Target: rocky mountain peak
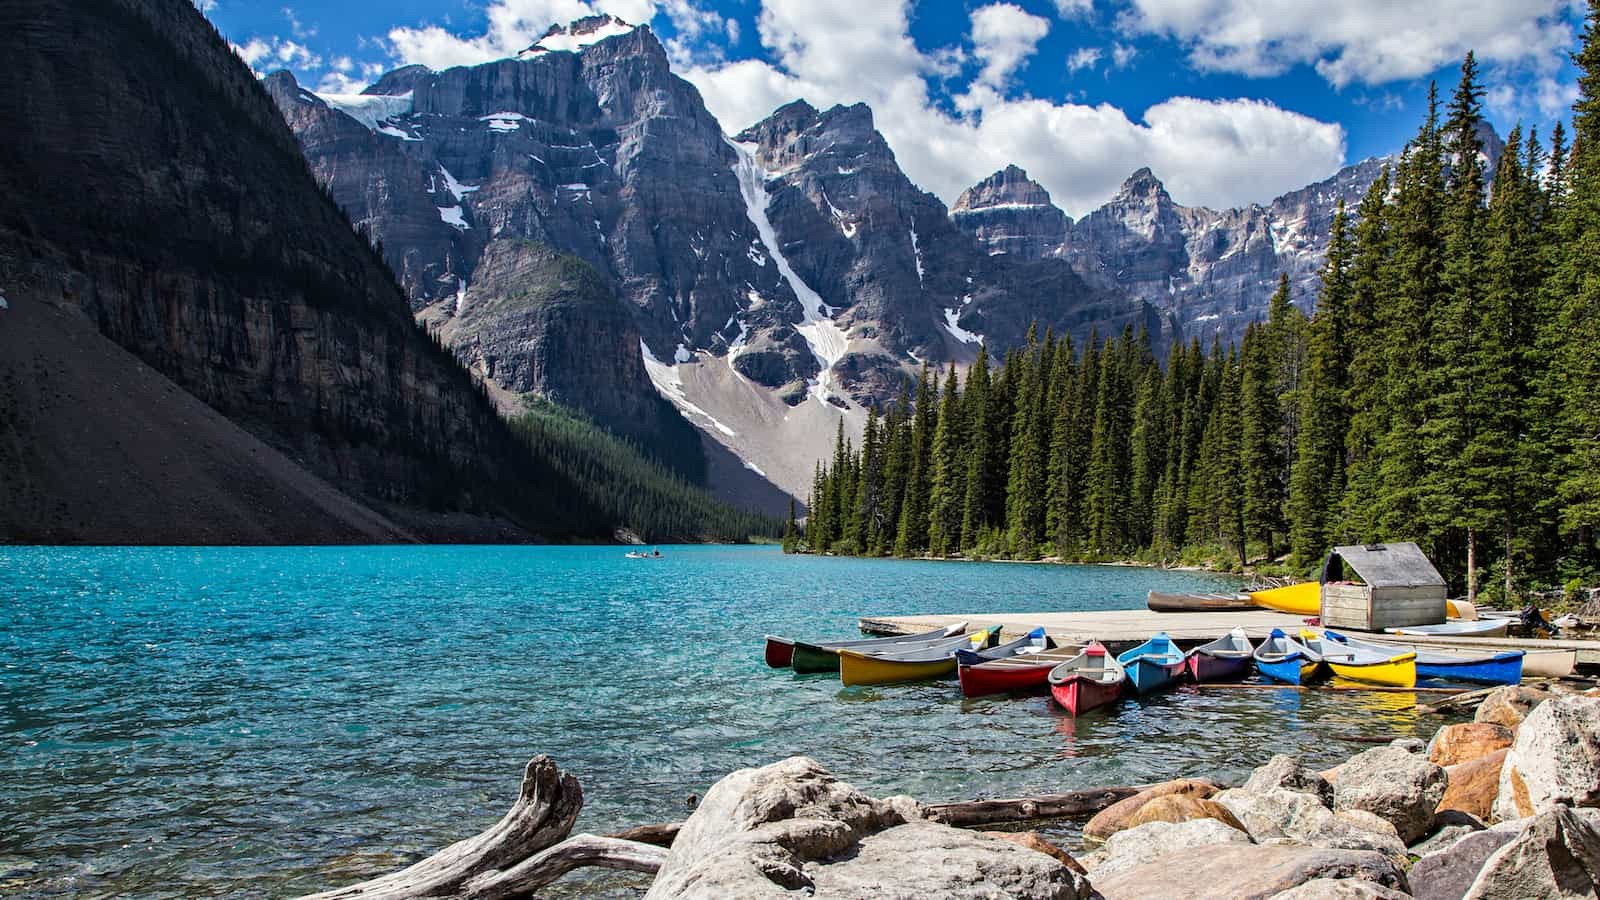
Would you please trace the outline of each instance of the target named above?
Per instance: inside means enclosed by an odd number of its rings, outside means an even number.
[[[1058,255],[1072,221],[1054,205],[1047,191],[1018,166],[1009,165],[961,193],[950,213],[957,226],[978,240],[991,255],[1012,254],[1035,259]]]
[[[538,41],[519,54],[519,58],[530,58],[549,52],[575,52],[609,38],[630,34],[636,31],[637,27],[608,14],[599,14],[578,19],[565,26],[552,25]]]
[[[1005,205],[1026,206],[1052,206],[1051,199],[1046,189],[1029,177],[1026,171],[1015,165],[1009,165],[1004,169],[996,172],[962,193],[951,210],[953,214]]]
[[[1172,200],[1163,183],[1157,178],[1149,167],[1141,167],[1129,176],[1119,190],[1116,199],[1112,202],[1133,200],[1171,204]]]
[[[412,91],[418,84],[431,78],[434,73],[427,67],[417,63],[394,70],[382,76],[377,82],[363,90],[361,93],[371,95],[399,95]]]

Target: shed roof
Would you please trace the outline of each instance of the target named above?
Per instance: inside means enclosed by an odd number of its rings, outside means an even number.
[[[1334,548],[1332,555],[1342,559],[1369,585],[1375,587],[1445,586],[1445,581],[1417,544],[1409,542],[1382,544],[1339,546]]]

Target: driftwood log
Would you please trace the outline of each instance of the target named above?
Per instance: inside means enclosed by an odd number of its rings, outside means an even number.
[[[1141,791],[1141,787],[1106,787],[1021,798],[969,801],[923,806],[925,816],[931,820],[956,827],[973,827],[999,823],[1091,815]]]
[[[645,872],[657,872],[667,852],[659,847],[631,841],[585,835],[568,838],[583,802],[581,786],[574,777],[560,770],[550,758],[541,754],[527,763],[516,802],[498,823],[476,836],[458,842],[401,871],[313,896],[317,900],[341,898],[379,898],[383,900],[443,896],[485,898],[523,897],[581,866],[597,866]]]
[[[928,819],[956,827],[972,828],[993,824],[1055,818],[1093,815],[1115,803],[1140,791],[1142,787],[1106,787],[1072,792],[1018,798],[966,801],[923,806],[924,813]],[[670,847],[684,823],[678,822],[640,826],[612,834],[611,838]]]

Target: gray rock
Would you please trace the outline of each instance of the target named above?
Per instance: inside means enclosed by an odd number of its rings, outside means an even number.
[[[1436,815],[1435,830],[1423,840],[1410,846],[1408,851],[1411,855],[1420,857],[1447,849],[1466,835],[1484,830],[1485,824],[1469,814],[1456,810],[1444,810]]]
[[[1411,896],[1401,891],[1368,881],[1344,879],[1319,878],[1273,896],[1272,900],[1403,900]]]
[[[1166,854],[1191,847],[1218,844],[1248,844],[1252,841],[1248,835],[1214,819],[1197,819],[1181,823],[1151,822],[1114,833],[1106,842],[1103,855],[1090,870],[1093,880],[1143,864]]]
[[[1310,794],[1278,788],[1261,792],[1233,789],[1219,793],[1212,799],[1229,809],[1246,827],[1255,842],[1280,841],[1322,848],[1378,851],[1398,861],[1405,859],[1405,846],[1392,827],[1377,817],[1357,815],[1337,816]]]
[[[1600,895],[1600,833],[1584,818],[1565,808],[1558,808],[1529,820],[1516,836],[1489,856],[1464,896],[1468,900],[1539,900],[1543,898],[1591,898]]]
[[[1446,790],[1447,778],[1443,769],[1429,761],[1421,753],[1390,746],[1372,749],[1357,755],[1342,766],[1335,784],[1335,810],[1362,809],[1380,816],[1394,825],[1402,841],[1408,843],[1420,839],[1431,830],[1435,812]]]
[[[1306,793],[1315,797],[1325,806],[1332,807],[1334,794],[1332,785],[1315,770],[1304,765],[1298,758],[1283,754],[1277,754],[1267,763],[1255,769],[1242,787],[1246,791],[1261,792],[1278,788]]]
[[[812,759],[796,757],[764,767],[733,772],[713,786],[682,828],[646,897],[658,899],[696,897],[780,898],[799,890],[816,897],[955,897],[1084,898],[1090,893],[1087,881],[1056,858],[1018,845],[923,820],[918,806],[907,798],[873,799],[833,777]]]
[[[1260,900],[1318,879],[1358,879],[1402,891],[1407,889],[1407,878],[1398,864],[1382,853],[1289,846],[1225,844],[1195,847],[1164,855],[1152,861],[1105,877],[1093,877],[1095,890],[1106,900],[1148,900],[1152,898],[1181,897],[1197,900]]]
[[[1586,807],[1600,806],[1600,697],[1577,695],[1550,699],[1533,708],[1517,730],[1516,739],[1502,766],[1493,812],[1496,819],[1509,820],[1546,812],[1559,805]]]
[[[1414,896],[1428,900],[1460,900],[1472,884],[1488,858],[1516,837],[1519,828],[1494,828],[1466,834],[1443,848],[1424,855],[1413,864],[1408,874]]]
[[[1387,746],[1413,753],[1425,753],[1427,750],[1427,742],[1419,738],[1411,737],[1403,737],[1392,740]]]

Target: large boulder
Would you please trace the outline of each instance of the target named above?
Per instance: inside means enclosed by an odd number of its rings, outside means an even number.
[[[1157,821],[1119,831],[1107,840],[1102,857],[1090,870],[1091,880],[1095,883],[1109,875],[1132,868],[1173,852],[1199,846],[1218,844],[1248,844],[1252,841],[1247,834],[1214,819],[1204,818],[1175,824]]]
[[[1416,857],[1420,857],[1447,849],[1466,836],[1481,831],[1486,827],[1482,820],[1469,814],[1456,810],[1445,810],[1436,815],[1435,830],[1423,840],[1410,846],[1407,854]]]
[[[1431,830],[1435,812],[1446,789],[1446,775],[1443,769],[1419,754],[1395,747],[1380,747],[1360,753],[1343,765],[1335,785],[1335,810],[1362,809],[1377,815],[1393,824],[1401,839],[1408,844],[1421,838]]]
[[[977,896],[1031,898],[1085,898],[1089,891],[1086,879],[1052,856],[1006,842],[924,820],[917,804],[908,798],[875,799],[836,779],[812,759],[796,757],[761,768],[735,771],[714,785],[684,824],[646,897],[656,900],[693,897],[790,898],[799,890],[818,898],[871,896],[951,898]]]
[[[992,831],[983,831],[984,836],[1006,841],[1053,857],[1079,874],[1086,874],[1084,867],[1069,854],[1058,846],[1034,831],[1016,832]]]
[[[1215,796],[1215,801],[1233,812],[1255,842],[1280,841],[1322,848],[1379,851],[1397,860],[1405,859],[1405,845],[1393,827],[1381,818],[1363,813],[1336,815],[1311,795],[1281,788],[1258,792],[1236,789],[1227,790]]]
[[[1499,687],[1487,695],[1477,708],[1474,718],[1474,722],[1498,724],[1515,730],[1533,709],[1552,696],[1548,692],[1518,685]]]
[[[1230,810],[1211,799],[1184,794],[1173,794],[1154,799],[1137,810],[1128,821],[1127,829],[1136,828],[1145,824],[1159,822],[1175,824],[1194,820],[1209,819],[1215,820],[1240,831],[1245,831],[1244,827]]]
[[[1412,866],[1408,873],[1412,894],[1421,900],[1461,900],[1478,876],[1488,858],[1516,837],[1520,828],[1513,826],[1504,826],[1470,833],[1454,841],[1442,849],[1424,854]]]
[[[1213,844],[1167,853],[1147,863],[1104,876],[1093,874],[1095,890],[1106,900],[1146,900],[1150,898],[1183,897],[1192,900],[1264,900],[1303,884],[1322,878],[1363,880],[1405,892],[1408,882],[1399,864],[1383,854],[1369,851],[1338,850],[1282,845]]]
[[[1514,838],[1489,856],[1464,896],[1468,900],[1539,900],[1543,898],[1590,898],[1600,896],[1600,832],[1584,817],[1567,808],[1557,808],[1530,820]]]
[[[1509,750],[1501,749],[1485,756],[1447,768],[1447,786],[1436,812],[1441,813],[1452,810],[1462,812],[1484,821],[1490,821],[1494,803],[1498,794],[1502,767]]]
[[[1499,723],[1485,722],[1475,722],[1450,725],[1440,729],[1428,745],[1428,759],[1436,764],[1447,768],[1474,760],[1511,746],[1515,736],[1513,730]]]
[[[1202,779],[1178,779],[1150,787],[1139,793],[1121,800],[1092,817],[1086,824],[1083,831],[1084,837],[1090,841],[1103,841],[1113,834],[1130,826],[1130,820],[1144,806],[1157,798],[1176,795],[1189,796],[1197,798],[1209,798],[1220,789],[1215,783]]]
[[[1284,754],[1277,754],[1267,763],[1255,769],[1243,786],[1245,790],[1259,792],[1279,788],[1311,794],[1326,806],[1333,806],[1333,788],[1331,783],[1316,771],[1305,766],[1300,759]]]
[[[1574,695],[1548,700],[1534,709],[1518,729],[1516,741],[1505,758],[1492,814],[1501,821],[1540,814],[1560,805],[1588,807],[1600,806],[1600,697]]]
[[[1319,878],[1273,896],[1270,900],[1406,900],[1411,896],[1398,890],[1368,881],[1345,879]]]

